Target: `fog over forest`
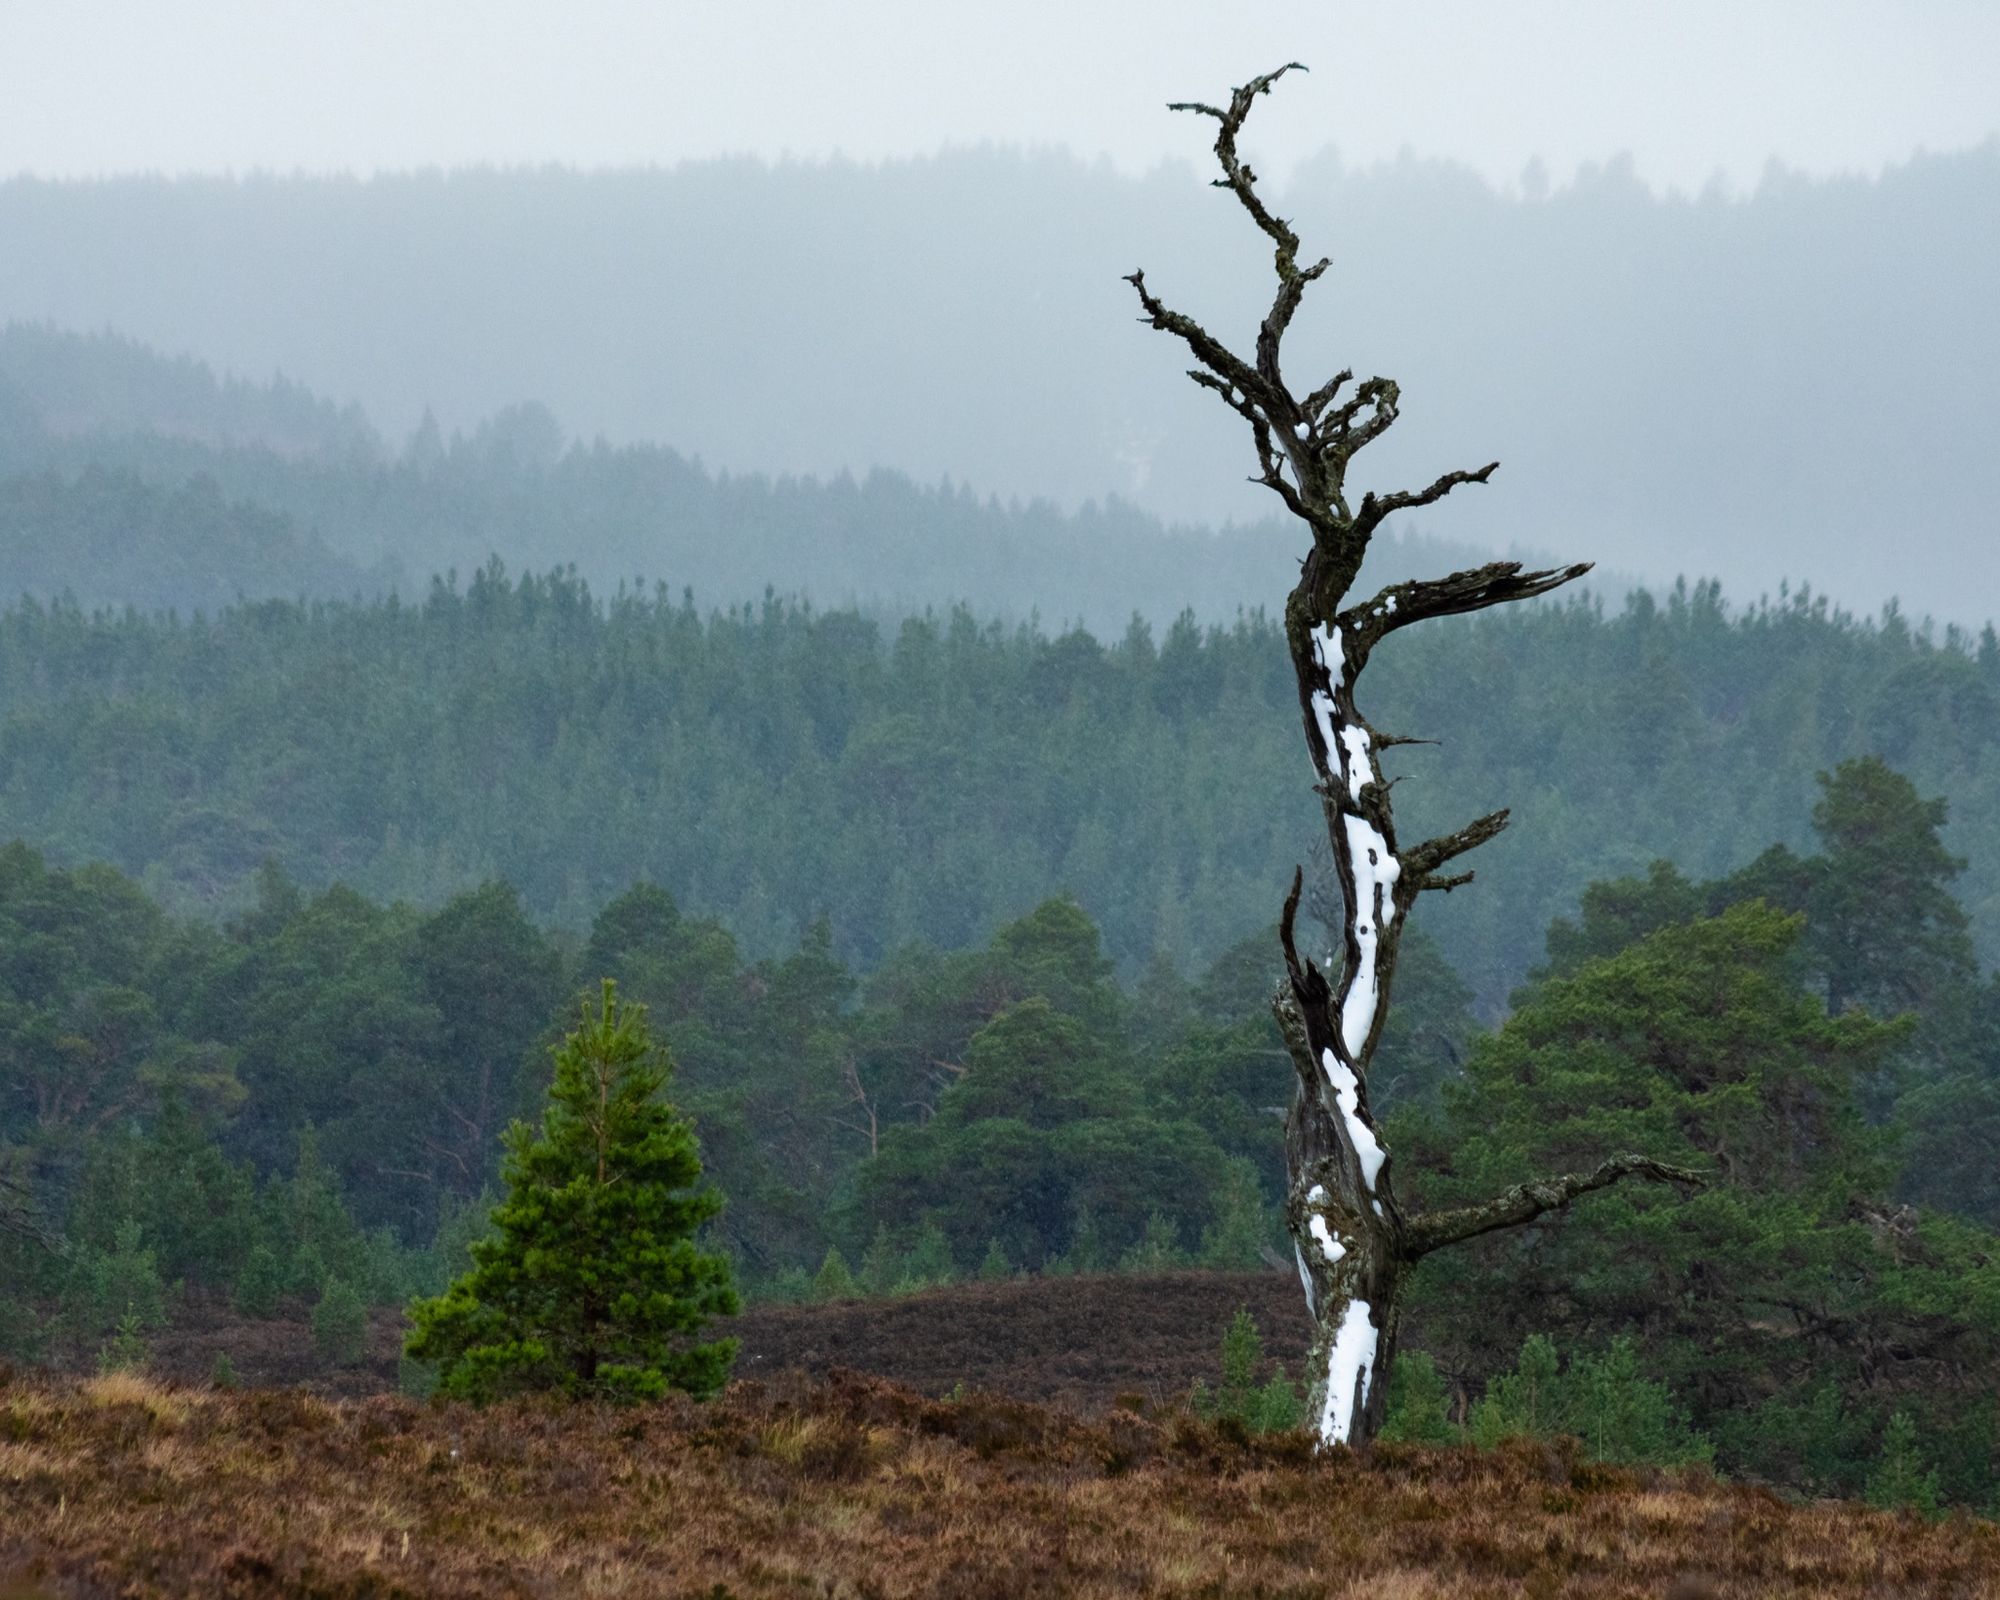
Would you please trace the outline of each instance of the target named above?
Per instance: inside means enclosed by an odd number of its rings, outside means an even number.
[[[936,1594],[1351,1594],[2000,1595],[2000,101],[2000,8],[1952,0],[1443,1],[1250,12],[1213,1],[524,1],[73,0],[11,9],[0,35],[0,1600],[91,1594]]]
[[[372,177],[145,178],[0,183],[0,321],[112,332],[261,381],[274,373],[348,403],[398,451],[430,414],[445,441],[514,404],[515,446],[556,459],[567,439],[665,446],[714,472],[833,475],[889,467],[922,484],[1073,509],[1111,496],[1167,525],[1259,524],[1189,567],[1175,546],[1162,559],[1198,582],[1133,580],[1126,609],[1178,610],[1169,589],[1216,617],[1276,599],[1296,551],[1267,524],[1276,503],[1246,482],[1248,444],[1133,319],[1130,270],[1229,338],[1254,326],[1268,270],[1261,239],[1186,165],[1136,178],[1059,153],[964,149],[875,165],[719,160],[651,170],[456,170]],[[1498,457],[1494,484],[1423,515],[1418,530],[1477,548],[1581,556],[1654,583],[1714,575],[1739,600],[1801,581],[1866,614],[1895,596],[1906,612],[1976,626],[1993,616],[2000,467],[1989,438],[2000,391],[2000,317],[1990,269],[2000,243],[2000,142],[1957,154],[1919,155],[1873,179],[1808,178],[1773,167],[1751,193],[1659,196],[1617,160],[1551,190],[1532,170],[1506,194],[1462,166],[1411,160],[1361,171],[1328,152],[1301,164],[1276,204],[1334,264],[1295,328],[1289,358],[1300,373],[1348,365],[1402,382],[1405,420],[1367,462],[1368,481],[1393,488]],[[829,599],[982,602],[1108,620],[1065,561],[1006,558],[1005,594],[983,594],[976,521],[954,513],[925,557],[866,571]],[[390,558],[412,579],[483,553],[443,533],[350,552],[366,567]],[[1143,570],[1153,534],[1145,519],[1114,511],[1118,572]],[[99,428],[99,412],[68,414],[44,392],[35,407],[46,431]],[[184,431],[299,446],[248,427]],[[619,551],[620,570],[683,577]],[[765,581],[796,591],[806,574],[780,566]],[[1050,549],[1097,537],[1088,521]]]

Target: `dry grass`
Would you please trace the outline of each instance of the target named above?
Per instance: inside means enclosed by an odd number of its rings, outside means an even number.
[[[84,1381],[77,1391],[89,1406],[103,1408],[136,1406],[146,1411],[156,1425],[170,1430],[183,1424],[201,1397],[201,1392],[175,1387],[127,1370],[104,1374]]]
[[[1615,1472],[1541,1444],[1485,1453],[1390,1447],[1318,1458],[1298,1437],[1246,1443],[1182,1416],[1114,1412],[1095,1420],[987,1396],[940,1402],[882,1381],[844,1373],[825,1383],[737,1384],[722,1401],[621,1411],[525,1404],[479,1412],[382,1397],[333,1404],[288,1390],[219,1395],[133,1380],[0,1383],[0,1596],[525,1596],[852,1596],[1279,1596],[1419,1600],[1571,1596],[1584,1600],[1766,1600],[1770,1597],[1976,1596],[2000,1593],[2000,1529],[1966,1519],[1934,1525],[1845,1505],[1789,1506],[1762,1490]]]

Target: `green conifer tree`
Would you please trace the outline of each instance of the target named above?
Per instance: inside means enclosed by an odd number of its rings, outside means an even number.
[[[1247,1307],[1240,1307],[1224,1333],[1221,1352],[1221,1383],[1216,1395],[1216,1413],[1247,1423],[1251,1422],[1257,1399],[1256,1373],[1263,1360],[1260,1330]]]
[[[1582,1438],[1592,1457],[1621,1464],[1646,1463],[1665,1466],[1711,1461],[1714,1449],[1705,1437],[1691,1431],[1664,1384],[1642,1376],[1634,1343],[1630,1336],[1619,1336],[1601,1356],[1573,1358],[1565,1384],[1565,1427]]]
[[[330,1277],[314,1309],[311,1322],[315,1348],[321,1360],[330,1366],[352,1365],[360,1359],[365,1350],[367,1330],[366,1308],[359,1293],[343,1279]]]
[[[100,1373],[143,1371],[149,1359],[150,1351],[143,1332],[144,1322],[140,1313],[133,1308],[118,1319],[115,1335],[100,1348],[98,1366]]]
[[[1915,1509],[1926,1515],[1935,1515],[1941,1506],[1937,1472],[1925,1468],[1918,1446],[1916,1424],[1907,1412],[1899,1411],[1892,1416],[1884,1433],[1881,1457],[1867,1484],[1867,1499],[1875,1505],[1891,1509]]]
[[[1248,1160],[1233,1158],[1216,1195],[1214,1219],[1203,1232],[1199,1260],[1203,1266],[1232,1270],[1254,1270],[1262,1264],[1262,1253],[1276,1233],[1258,1187],[1255,1169]]]
[[[1385,1423],[1380,1435],[1382,1439],[1440,1446],[1455,1441],[1461,1436],[1450,1420],[1450,1392],[1431,1355],[1426,1352],[1400,1352],[1392,1370]]]
[[[1474,1410],[1471,1421],[1472,1439],[1483,1447],[1491,1447],[1507,1437],[1544,1437],[1559,1431],[1562,1425],[1559,1358],[1552,1340],[1539,1333],[1527,1338],[1514,1372],[1495,1375],[1488,1383],[1486,1395]]]
[[[555,1069],[540,1130],[518,1122],[507,1131],[503,1177],[509,1192],[492,1214],[492,1232],[471,1247],[475,1266],[441,1296],[413,1304],[409,1357],[439,1363],[439,1392],[478,1401],[518,1390],[553,1390],[578,1398],[647,1399],[674,1388],[705,1396],[721,1387],[734,1356],[735,1340],[699,1340],[708,1319],[739,1309],[728,1261],[699,1245],[695,1233],[721,1210],[721,1197],[703,1183],[693,1127],[659,1096],[671,1070],[670,1059],[649,1038],[644,1007],[621,1005],[608,979],[598,1005],[585,1007],[578,1026],[555,1051]]]
[[[858,1298],[861,1291],[853,1273],[837,1248],[829,1248],[812,1283],[811,1298],[816,1304]]]
[[[879,1223],[870,1244],[863,1254],[858,1275],[859,1287],[869,1297],[883,1297],[892,1294],[901,1276],[902,1254],[896,1247],[886,1223]]]
[[[1139,1273],[1153,1273],[1169,1271],[1185,1264],[1185,1257],[1180,1247],[1179,1235],[1171,1220],[1155,1209],[1149,1216],[1144,1234],[1120,1257],[1120,1271]]]
[[[1300,1428],[1304,1417],[1303,1399],[1280,1362],[1275,1366],[1271,1377],[1257,1393],[1249,1420],[1252,1430],[1259,1433],[1288,1432]]]
[[[73,1333],[86,1338],[123,1325],[127,1317],[134,1318],[141,1329],[166,1327],[166,1290],[157,1267],[155,1250],[146,1242],[141,1224],[129,1217],[118,1224],[111,1250],[84,1249],[76,1252],[70,1264],[62,1298],[65,1317]]]
[[[902,1269],[896,1288],[899,1293],[913,1292],[954,1282],[958,1274],[949,1241],[934,1217],[926,1217],[902,1263]]]
[[[236,1309],[244,1316],[260,1320],[272,1318],[277,1314],[285,1288],[285,1271],[276,1253],[269,1245],[259,1244],[253,1247],[235,1284],[233,1297]]]

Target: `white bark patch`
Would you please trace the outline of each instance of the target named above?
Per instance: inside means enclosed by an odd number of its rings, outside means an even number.
[[[1354,1072],[1330,1047],[1322,1050],[1322,1064],[1335,1091],[1337,1102],[1351,1143],[1357,1154],[1365,1187],[1373,1196],[1378,1177],[1387,1157],[1374,1132],[1359,1115],[1359,1084]]]
[[[1320,1247],[1322,1255],[1329,1264],[1337,1264],[1346,1255],[1346,1248],[1332,1232],[1324,1216],[1315,1212],[1309,1220],[1309,1230]]]
[[[1345,848],[1354,889],[1351,933],[1359,956],[1341,1006],[1342,1037],[1350,1060],[1359,1057],[1375,1024],[1381,998],[1377,966],[1380,934],[1396,915],[1394,889],[1402,868],[1382,832],[1363,816],[1343,814]],[[1337,761],[1351,804],[1358,807],[1365,787],[1376,781],[1370,733],[1364,726],[1343,723],[1330,690],[1314,689],[1309,701],[1325,749],[1329,778]],[[1315,629],[1315,650],[1330,682],[1346,683],[1346,664],[1338,625]]]
[[[1358,1059],[1373,1027],[1379,1003],[1377,953],[1380,930],[1396,916],[1394,889],[1402,868],[1379,829],[1364,818],[1344,814],[1345,840],[1354,887],[1353,934],[1359,957],[1342,1004],[1342,1035],[1349,1057]]]
[[[1366,1404],[1368,1387],[1377,1350],[1379,1332],[1372,1321],[1370,1303],[1359,1299],[1350,1301],[1329,1350],[1324,1401],[1319,1432],[1323,1445],[1346,1441],[1358,1409]]]
[[[1336,760],[1340,745],[1335,726],[1335,707],[1329,695],[1323,690],[1315,689],[1311,697],[1311,705],[1320,734],[1330,762]]]
[[[1345,769],[1351,802],[1359,804],[1363,788],[1375,778],[1370,760],[1370,741],[1367,729],[1354,725],[1347,725],[1340,730],[1341,743],[1345,751]]]
[[[1330,681],[1337,679],[1344,683],[1346,677],[1344,652],[1340,628],[1336,625],[1327,625],[1314,630],[1320,663],[1328,674]]]

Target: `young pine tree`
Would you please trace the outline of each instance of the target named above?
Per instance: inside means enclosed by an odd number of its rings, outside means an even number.
[[[672,1068],[665,1051],[649,1040],[644,1007],[621,1005],[608,979],[599,1006],[586,1006],[579,1025],[555,1051],[555,1074],[540,1130],[518,1122],[506,1132],[505,1198],[492,1212],[490,1233],[470,1247],[474,1266],[439,1297],[413,1303],[409,1357],[437,1364],[439,1392],[478,1401],[521,1390],[554,1390],[576,1398],[651,1399],[673,1388],[705,1396],[721,1387],[735,1354],[734,1339],[703,1341],[697,1337],[710,1318],[739,1309],[727,1259],[701,1248],[694,1235],[723,1205],[720,1196],[704,1185],[692,1126],[659,1096]]]
[[[826,1303],[857,1298],[862,1293],[853,1273],[837,1248],[830,1248],[812,1282],[810,1296],[813,1303]]]
[[[1238,1309],[1224,1334],[1222,1342],[1222,1381],[1216,1396],[1217,1413],[1248,1423],[1257,1398],[1256,1375],[1263,1358],[1260,1329],[1246,1306]]]
[[[358,1362],[365,1352],[367,1337],[366,1305],[357,1290],[342,1279],[329,1278],[312,1313],[311,1324],[316,1353],[327,1366],[347,1366]]]
[[[1867,1498],[1872,1504],[1891,1509],[1913,1509],[1931,1517],[1938,1513],[1941,1499],[1936,1471],[1927,1469],[1919,1448],[1917,1426],[1907,1412],[1897,1411],[1885,1430],[1881,1457],[1867,1484]]]
[[[1433,1356],[1425,1352],[1403,1352],[1398,1355],[1390,1381],[1386,1421],[1379,1438],[1434,1446],[1456,1442],[1461,1433],[1450,1421],[1451,1394],[1443,1376],[1437,1370]]]

